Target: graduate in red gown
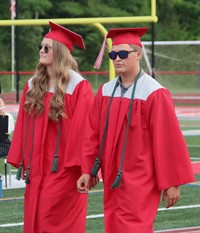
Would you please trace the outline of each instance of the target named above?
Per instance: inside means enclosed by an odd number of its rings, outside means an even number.
[[[153,233],[153,226],[161,195],[163,202],[167,201],[166,208],[170,207],[180,200],[180,191],[179,186],[194,181],[194,177],[187,148],[176,116],[172,99],[169,91],[161,85],[144,71],[140,66],[140,61],[142,57],[142,46],[140,38],[147,30],[147,28],[122,28],[120,29],[111,29],[106,36],[106,38],[112,38],[112,51],[109,52],[109,56],[113,61],[116,72],[119,76],[105,84],[98,90],[95,100],[88,117],[86,135],[84,142],[84,148],[82,162],[82,175],[77,183],[78,190],[82,193],[86,193],[94,184],[94,178],[97,174],[99,168],[101,168],[104,186],[104,209],[105,233]],[[97,68],[100,66],[105,45],[104,44],[95,65]]]
[[[40,58],[35,75],[27,81],[21,98],[21,102],[16,125],[7,161],[14,166],[19,168],[17,178],[21,177],[25,179],[26,185],[24,200],[24,233],[84,233],[86,221],[87,195],[83,196],[77,190],[76,183],[81,174],[81,159],[82,145],[85,121],[88,113],[88,109],[94,99],[92,89],[88,81],[79,74],[77,64],[71,54],[75,45],[84,50],[85,46],[81,36],[57,24],[50,22],[50,31],[44,37],[39,48],[39,52]]]

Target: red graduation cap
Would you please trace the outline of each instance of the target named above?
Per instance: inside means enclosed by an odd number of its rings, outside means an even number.
[[[50,31],[43,37],[48,38],[49,38],[53,40],[57,41],[65,45],[70,51],[70,52],[73,50],[74,46],[77,46],[81,48],[81,49],[85,49],[85,45],[81,35],[78,34],[60,25],[54,23],[50,21],[49,20],[50,27]]]
[[[143,36],[148,29],[149,28],[120,28],[116,29],[112,29],[108,32],[107,37],[108,38],[112,38],[113,40],[112,45],[125,44],[133,44],[138,46],[142,48],[142,43],[141,45],[140,37]]]
[[[106,40],[107,38],[111,38],[112,40],[112,47],[113,45],[126,44],[133,44],[142,48],[142,44],[140,39],[141,35],[142,37],[148,29],[149,28],[117,28],[115,29],[111,29],[105,37],[99,54],[95,63],[94,68],[98,69],[100,68],[104,53],[105,49]]]

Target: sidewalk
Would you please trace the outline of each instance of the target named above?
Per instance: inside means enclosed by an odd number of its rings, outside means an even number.
[[[186,136],[200,136],[200,130],[182,130],[183,135]]]
[[[7,177],[7,181],[6,182],[5,175],[2,175],[2,188],[3,190],[8,189],[23,188],[25,187],[25,181],[23,180],[18,180],[16,179],[16,175],[11,175],[10,177],[8,173]]]

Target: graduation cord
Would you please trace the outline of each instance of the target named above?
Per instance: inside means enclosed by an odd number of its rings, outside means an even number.
[[[29,175],[30,177],[30,167],[32,159],[33,147],[34,141],[35,127],[35,113],[34,115],[33,127],[32,134],[32,143],[30,153],[30,157],[29,162],[27,168],[25,182],[27,184],[31,183],[30,182]]]
[[[103,133],[99,148],[98,154],[95,161],[91,171],[91,175],[94,177],[97,177],[97,174],[100,167],[100,161],[101,157],[104,144],[108,128],[109,118],[110,114],[110,110],[113,98],[117,87],[118,87],[119,83],[117,81],[116,83],[113,90],[109,103],[108,108],[108,112],[106,118],[106,122],[105,124]]]
[[[138,79],[139,79],[141,72],[141,68],[139,73],[136,77],[132,92],[129,108],[128,117],[128,123],[127,123],[125,135],[123,145],[121,156],[120,163],[117,175],[111,187],[113,188],[111,189],[113,189],[119,186],[122,178],[122,170],[125,154],[126,146],[128,137],[128,133],[130,125],[132,113],[134,97],[135,93],[135,91]]]
[[[22,175],[22,171],[24,159],[26,144],[27,142],[28,128],[30,116],[29,114],[28,117],[26,121],[26,129],[24,142],[23,146],[22,157],[16,176],[16,179],[19,180],[20,180]],[[29,184],[30,182],[30,178],[29,180],[30,174],[30,167],[32,159],[33,149],[34,140],[35,126],[35,114],[34,116],[33,128],[32,133],[32,143],[30,153],[30,157],[29,162],[27,168],[26,176],[25,181],[26,184]],[[52,172],[57,172],[58,158],[58,150],[60,138],[60,121],[59,119],[58,129],[58,133],[56,141],[56,148],[54,156],[54,159],[52,167]]]
[[[16,175],[16,179],[19,180],[20,180],[21,176],[22,176],[22,172],[24,157],[26,145],[28,132],[28,128],[30,116],[29,114],[26,122],[26,129],[24,142],[22,156],[21,162],[20,162],[18,170]],[[32,136],[32,144],[30,152],[30,157],[29,162],[27,168],[25,180],[25,183],[28,184],[30,183],[30,178],[29,180],[30,172],[30,166],[32,158],[33,146],[34,139],[35,125],[35,114],[34,117],[33,125]]]
[[[128,136],[128,132],[130,125],[131,118],[132,112],[133,103],[137,82],[141,74],[142,70],[140,67],[140,70],[137,76],[136,77],[133,88],[130,103],[129,108],[128,119],[128,123],[126,127],[125,137],[124,140],[122,152],[121,156],[120,163],[117,175],[111,187],[112,187],[112,189],[119,186],[122,178],[122,169],[124,160],[126,145]],[[96,177],[99,169],[100,167],[100,161],[105,140],[108,128],[109,119],[110,115],[110,110],[112,102],[116,89],[119,84],[117,81],[116,84],[113,90],[108,107],[108,112],[106,117],[106,121],[99,149],[98,154],[95,161],[91,171],[91,175],[94,177]]]
[[[24,158],[25,151],[27,139],[28,132],[28,128],[30,116],[29,114],[28,117],[26,121],[26,130],[24,142],[23,146],[22,157],[21,162],[20,162],[18,170],[16,175],[16,179],[19,180],[20,180],[20,179],[22,175],[22,170]]]
[[[136,77],[133,88],[130,103],[129,108],[128,119],[128,123],[126,127],[126,129],[124,141],[122,151],[119,168],[118,171],[117,175],[111,187],[113,188],[111,189],[118,187],[120,184],[122,177],[122,170],[125,154],[126,146],[130,124],[132,112],[134,98],[137,82],[141,74],[141,68],[137,76]],[[96,158],[95,162],[91,171],[91,175],[94,177],[96,177],[100,166],[100,162],[102,151],[104,144],[105,139],[108,127],[109,117],[110,113],[110,109],[114,95],[115,92],[118,85],[118,83],[117,81],[111,97],[108,108],[108,113],[106,119],[106,121],[102,138],[100,145],[100,147],[97,158]]]
[[[56,147],[55,151],[54,158],[52,166],[52,172],[55,173],[57,172],[58,164],[58,152],[59,148],[60,136],[61,123],[61,119],[59,119],[58,126],[58,132],[56,142]]]

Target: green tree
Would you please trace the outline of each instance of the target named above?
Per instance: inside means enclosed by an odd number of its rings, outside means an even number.
[[[18,27],[19,35],[19,50],[20,63],[19,61],[20,70],[30,70],[34,69],[38,58],[38,50],[36,49],[38,46],[42,37],[43,27],[39,26],[24,26]],[[30,19],[39,18],[39,16],[44,14],[52,5],[48,0],[42,0],[44,1],[36,0],[32,1],[26,0],[18,0],[19,6],[19,16],[18,14],[19,19]],[[11,27],[0,27],[0,51],[2,55],[1,58],[1,70],[10,70],[11,65]],[[1,6],[0,11],[1,19],[10,19],[9,1],[0,0],[0,4]],[[4,52],[6,47],[6,53]],[[16,31],[16,26],[15,29]]]
[[[97,17],[137,16],[151,15],[151,1],[131,0],[126,0],[126,4],[120,0],[58,0],[36,0],[32,1],[28,0],[18,0],[19,6],[19,19],[33,19],[38,18],[42,19],[50,18],[52,21],[56,18],[74,18]],[[200,0],[157,0],[157,8],[158,22],[155,24],[156,34],[155,40],[196,40],[200,39],[200,28],[198,27],[200,16]],[[38,52],[37,48],[43,36],[48,30],[49,26],[23,26],[19,28],[20,55],[20,70],[33,70],[38,60]],[[87,50],[86,52],[75,49],[73,53],[79,60],[81,70],[93,70],[93,65],[97,56],[103,40],[102,34],[92,25],[63,25],[75,31],[83,36]],[[11,31],[10,27],[0,27],[0,50],[1,54],[0,63],[0,70],[10,70],[11,36]],[[0,0],[0,19],[10,19],[9,5],[9,1]],[[138,27],[143,26],[150,27],[150,23],[132,23],[130,24],[104,24],[105,28],[109,29],[115,27]],[[105,61],[102,66],[102,70],[108,70],[108,61],[105,54]],[[143,37],[143,41],[151,39],[151,29],[149,33]]]
[[[199,25],[200,15],[200,0],[190,0],[192,1],[184,0],[158,0],[157,3],[157,13],[159,20],[156,26],[156,39],[159,40],[200,40],[200,28],[196,25]]]

